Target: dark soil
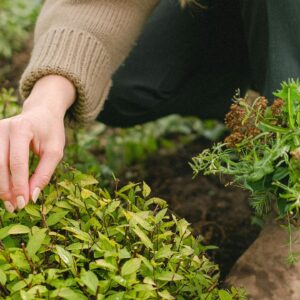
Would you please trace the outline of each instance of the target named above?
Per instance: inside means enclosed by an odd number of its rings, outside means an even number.
[[[209,177],[201,175],[192,180],[193,174],[188,162],[203,149],[209,147],[210,143],[204,140],[198,140],[195,142],[186,146],[176,153],[171,155],[159,155],[151,158],[142,165],[137,166],[130,170],[128,178],[135,181],[145,180],[151,187],[154,195],[168,200],[171,209],[178,215],[187,219],[193,225],[195,235],[202,234],[206,243],[219,246],[219,250],[215,250],[210,253],[211,257],[220,265],[222,279],[226,276],[235,262],[258,236],[260,230],[257,226],[251,225],[251,210],[248,203],[248,194],[237,187],[224,187],[225,179],[222,184],[218,177]]]

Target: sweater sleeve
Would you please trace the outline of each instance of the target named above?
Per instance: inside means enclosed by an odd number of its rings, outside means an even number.
[[[157,4],[158,0],[47,0],[44,5],[35,27],[34,46],[30,62],[23,74],[20,83],[20,93],[23,100],[28,96],[36,81],[42,77],[52,74],[64,76],[75,85],[77,92],[77,98],[74,104],[67,113],[67,121],[69,122],[83,125],[95,119],[99,113],[108,94],[111,84],[111,76],[127,56],[144,24],[146,19]]]

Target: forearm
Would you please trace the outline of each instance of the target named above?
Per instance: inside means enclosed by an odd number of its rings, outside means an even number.
[[[56,75],[50,75],[42,78],[37,81],[34,86],[29,96],[26,100],[23,105],[23,112],[34,109],[38,109],[43,108],[49,110],[49,114],[50,113],[59,117],[63,118],[68,109],[71,107],[74,102],[76,97],[76,93],[75,86],[69,80],[64,77]]]

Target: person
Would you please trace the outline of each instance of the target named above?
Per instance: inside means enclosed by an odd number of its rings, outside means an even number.
[[[217,0],[209,1],[206,8],[201,9],[191,8],[182,10],[177,0],[113,0],[91,0],[87,1],[47,0],[44,5],[36,25],[33,51],[31,60],[21,79],[20,90],[25,101],[21,115],[0,121],[0,164],[1,168],[0,195],[8,211],[24,208],[31,199],[35,202],[40,192],[48,183],[63,154],[65,141],[64,123],[82,125],[96,119],[113,126],[129,126],[156,119],[169,114],[195,115],[205,118],[222,118],[228,109],[231,98],[237,88],[243,93],[250,87],[269,97],[283,79],[297,75],[299,70],[298,48],[300,39],[294,38],[299,32],[296,16],[300,8],[294,1],[283,2],[279,0],[269,1],[234,0],[226,1]],[[40,157],[40,162],[29,181],[28,158],[30,149]],[[124,66],[120,66],[133,48]],[[141,32],[137,45],[133,46]],[[105,98],[108,98],[101,113]]]
[[[272,99],[272,91],[276,90],[282,80],[299,76],[300,27],[298,21],[300,6],[299,0],[230,0],[226,1],[218,0],[205,1],[204,8],[190,7],[182,10],[177,0],[46,0],[36,24],[32,57],[20,81],[20,91],[24,102],[22,112],[17,116],[0,121],[0,196],[7,210],[23,209],[31,199],[35,203],[41,191],[48,183],[57,165],[63,156],[65,142],[64,125],[81,126],[95,119],[113,126],[130,126],[156,119],[169,114],[195,115],[204,118],[223,118],[237,89],[243,94],[250,88]],[[30,149],[41,158],[33,175],[29,179],[28,160]],[[260,262],[265,262],[272,257],[269,250]],[[247,276],[243,273],[239,279],[247,287]],[[292,299],[288,295],[280,299]],[[258,275],[256,280],[263,280]],[[294,290],[289,285],[289,292]],[[274,255],[274,261],[279,262]],[[243,271],[243,265],[238,268]]]

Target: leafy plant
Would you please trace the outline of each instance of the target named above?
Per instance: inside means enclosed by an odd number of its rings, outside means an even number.
[[[53,181],[40,198],[38,205],[30,204],[23,211],[11,214],[0,208],[0,294],[2,299],[134,299],[245,299],[243,292],[233,288],[229,291],[218,289],[218,267],[210,262],[205,255],[205,250],[209,248],[202,245],[201,240],[193,238],[188,223],[183,219],[179,219],[168,210],[167,204],[164,200],[150,196],[151,189],[145,184],[129,184],[111,193],[100,187],[96,179],[89,175],[85,175],[62,164]]]
[[[290,249],[289,262],[295,262],[295,255],[291,247],[291,224],[298,226],[299,222],[300,196],[300,137],[300,86],[299,81],[289,80],[291,81],[282,83],[282,88],[274,94],[277,98],[272,105],[268,105],[268,101],[262,97],[258,98],[252,103],[247,102],[247,99],[236,99],[225,119],[227,127],[231,130],[231,134],[225,139],[224,143],[218,143],[211,149],[207,149],[194,158],[191,165],[195,174],[202,172],[209,174],[231,175],[231,181],[251,192],[251,203],[258,216],[269,214],[274,207],[279,218],[287,221],[290,237],[289,241]]]
[[[205,251],[215,247],[202,245],[202,237],[197,238],[193,237],[188,223],[184,219],[179,219],[168,210],[167,203],[162,199],[150,196],[151,190],[147,184],[130,184],[118,189],[116,181],[114,191],[110,192],[92,176],[82,173],[63,162],[59,167],[51,183],[42,194],[37,204],[30,204],[22,211],[11,214],[0,208],[0,298],[9,300],[52,299],[195,299],[215,300],[246,299],[244,291],[233,288],[226,290],[218,288],[219,272],[218,267],[207,258]],[[0,94],[0,118],[14,116],[20,109],[12,90],[3,90]],[[81,140],[81,150],[95,138],[88,136]],[[93,133],[97,136],[103,131],[99,128]],[[82,163],[87,162],[86,156]]]
[[[32,28],[33,25],[40,7],[41,0],[33,0],[29,1],[23,0],[15,0],[11,1],[7,0],[1,0],[0,5],[0,58],[10,58],[14,50],[18,50],[22,46],[24,41],[28,36],[29,29]]]

